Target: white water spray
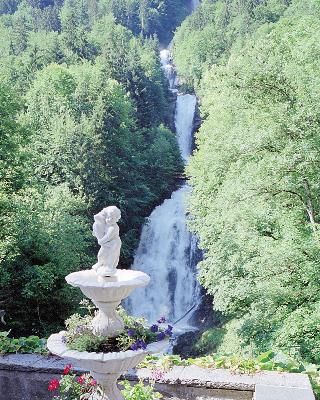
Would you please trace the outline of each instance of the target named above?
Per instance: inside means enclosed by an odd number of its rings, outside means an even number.
[[[166,200],[153,211],[143,229],[138,249],[134,260],[133,269],[140,269],[151,276],[151,284],[145,289],[138,289],[130,298],[133,315],[143,315],[149,322],[154,322],[162,316],[173,322],[183,316],[194,304],[197,300],[197,286],[194,268],[194,261],[196,249],[196,242],[186,227],[184,199],[189,187],[185,186],[173,193],[171,198]]]
[[[171,59],[171,42],[167,48],[160,51],[160,59],[162,67],[167,78],[169,83],[169,87],[170,89],[174,89],[176,82],[176,72]]]
[[[184,94],[186,95],[178,95],[176,105],[175,126],[176,128],[177,138],[181,154],[186,163],[191,153],[192,148],[193,134],[193,123],[195,111],[196,103],[196,95]]]
[[[192,10],[194,10],[199,6],[200,2],[199,0],[191,0],[191,4]]]
[[[127,304],[130,309],[130,313],[136,316],[144,316],[151,324],[164,315],[171,322],[178,320],[187,313],[189,314],[179,322],[180,328],[187,327],[191,315],[187,312],[199,303],[200,289],[196,279],[196,258],[197,250],[196,239],[188,230],[186,224],[186,217],[185,198],[190,189],[186,184],[172,194],[171,198],[166,200],[159,206],[154,209],[143,228],[138,249],[135,256],[132,268],[145,272],[151,276],[151,283],[146,289],[138,289],[131,295]],[[188,94],[177,94],[175,125],[178,143],[183,160],[187,162],[192,150],[193,132],[193,123],[196,105],[196,96]],[[162,67],[169,82],[169,88],[176,92],[176,73],[171,58],[171,52],[170,47],[161,51],[160,56]],[[192,7],[197,7],[196,1],[192,1]]]

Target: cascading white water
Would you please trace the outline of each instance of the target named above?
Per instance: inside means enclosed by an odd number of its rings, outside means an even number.
[[[166,200],[152,212],[143,228],[139,246],[137,250],[132,268],[145,272],[151,276],[151,283],[146,289],[137,289],[129,299],[128,306],[132,314],[138,316],[144,316],[150,323],[154,322],[163,315],[172,323],[184,316],[199,301],[199,286],[196,279],[196,255],[197,251],[196,240],[188,230],[186,224],[185,197],[189,190],[188,185],[184,185],[172,194],[171,198]],[[192,147],[193,122],[196,104],[196,96],[188,94],[177,94],[175,122],[178,142],[182,157],[186,162],[191,153]],[[171,59],[169,48],[161,51],[160,56],[163,69],[168,79],[170,89],[177,92],[175,88],[176,74]],[[186,317],[186,322],[182,320],[180,326],[186,326],[191,314]]]
[[[133,315],[142,315],[153,323],[162,316],[173,322],[183,316],[196,302],[197,287],[193,262],[197,245],[186,228],[184,198],[189,187],[185,186],[173,193],[170,199],[165,200],[163,204],[155,208],[149,218],[149,222],[143,227],[140,243],[133,265],[133,269],[140,269],[151,276],[151,282],[147,289],[138,289],[130,298]]]
[[[177,138],[181,154],[186,163],[191,153],[192,147],[193,136],[192,136],[194,113],[195,115],[196,99],[196,95],[184,94],[186,95],[178,95],[176,105],[175,127],[176,127]]]
[[[193,10],[194,10],[199,6],[200,2],[199,0],[191,0],[192,11]]]
[[[160,51],[160,59],[162,67],[167,78],[169,83],[169,89],[173,89],[175,85],[176,75],[175,69],[171,61],[171,43],[170,43],[167,49],[164,49]]]

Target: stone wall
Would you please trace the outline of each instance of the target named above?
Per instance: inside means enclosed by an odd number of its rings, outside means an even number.
[[[289,400],[315,400],[308,377],[302,374],[292,374],[272,372],[265,372],[252,375],[236,374],[228,370],[216,369],[205,369],[194,366],[188,367],[175,367],[166,373],[161,380],[156,382],[156,389],[164,395],[166,400]],[[53,398],[52,393],[47,391],[48,382],[54,377],[59,378],[64,366],[69,361],[51,356],[27,355],[9,355],[0,357],[0,400],[48,400]],[[131,371],[124,377],[134,384],[138,379],[149,380],[152,372],[144,368],[137,371]],[[77,372],[81,373],[86,372],[78,368]]]

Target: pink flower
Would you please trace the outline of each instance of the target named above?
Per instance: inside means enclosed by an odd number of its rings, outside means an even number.
[[[158,381],[156,380],[161,380],[163,379],[165,374],[164,373],[164,372],[160,370],[154,369],[151,374],[153,380]]]
[[[69,364],[65,366],[63,373],[64,375],[68,375],[70,372],[72,368],[72,366],[73,365]]]
[[[60,385],[59,381],[57,379],[53,379],[49,382],[48,389],[50,391],[54,391],[58,389]]]
[[[91,387],[92,386],[96,386],[97,385],[97,381],[94,379],[93,378],[90,382]]]
[[[83,384],[85,383],[85,378],[83,374],[82,376],[81,376],[77,378],[77,382],[82,385]]]

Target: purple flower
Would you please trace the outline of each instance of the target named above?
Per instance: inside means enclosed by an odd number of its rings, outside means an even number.
[[[130,348],[135,351],[136,350],[141,349],[145,350],[147,346],[147,345],[142,339],[138,339],[135,343],[132,344]]]
[[[161,332],[157,334],[157,341],[161,341],[161,340],[165,339],[166,336],[164,332]]]
[[[155,324],[150,327],[150,331],[154,333],[158,332],[159,327],[157,327],[159,326]]]
[[[139,340],[140,349],[141,347],[144,351],[146,349],[147,345],[143,340]]]
[[[78,325],[75,330],[76,335],[77,334],[79,334],[83,333],[83,332],[85,329],[85,327],[81,325]]]
[[[136,342],[132,344],[130,348],[132,348],[130,349],[135,351],[138,350],[138,346],[137,342]]]
[[[164,316],[160,317],[160,318],[157,322],[161,324],[161,323],[165,323],[166,322],[166,318]]]
[[[136,332],[134,329],[128,329],[128,332],[127,333],[129,337],[131,337],[135,336]]]
[[[170,325],[169,324],[167,329],[171,331],[173,330],[173,326]]]
[[[132,350],[136,351],[138,348],[136,341],[135,343],[134,343],[130,346],[131,350]]]

